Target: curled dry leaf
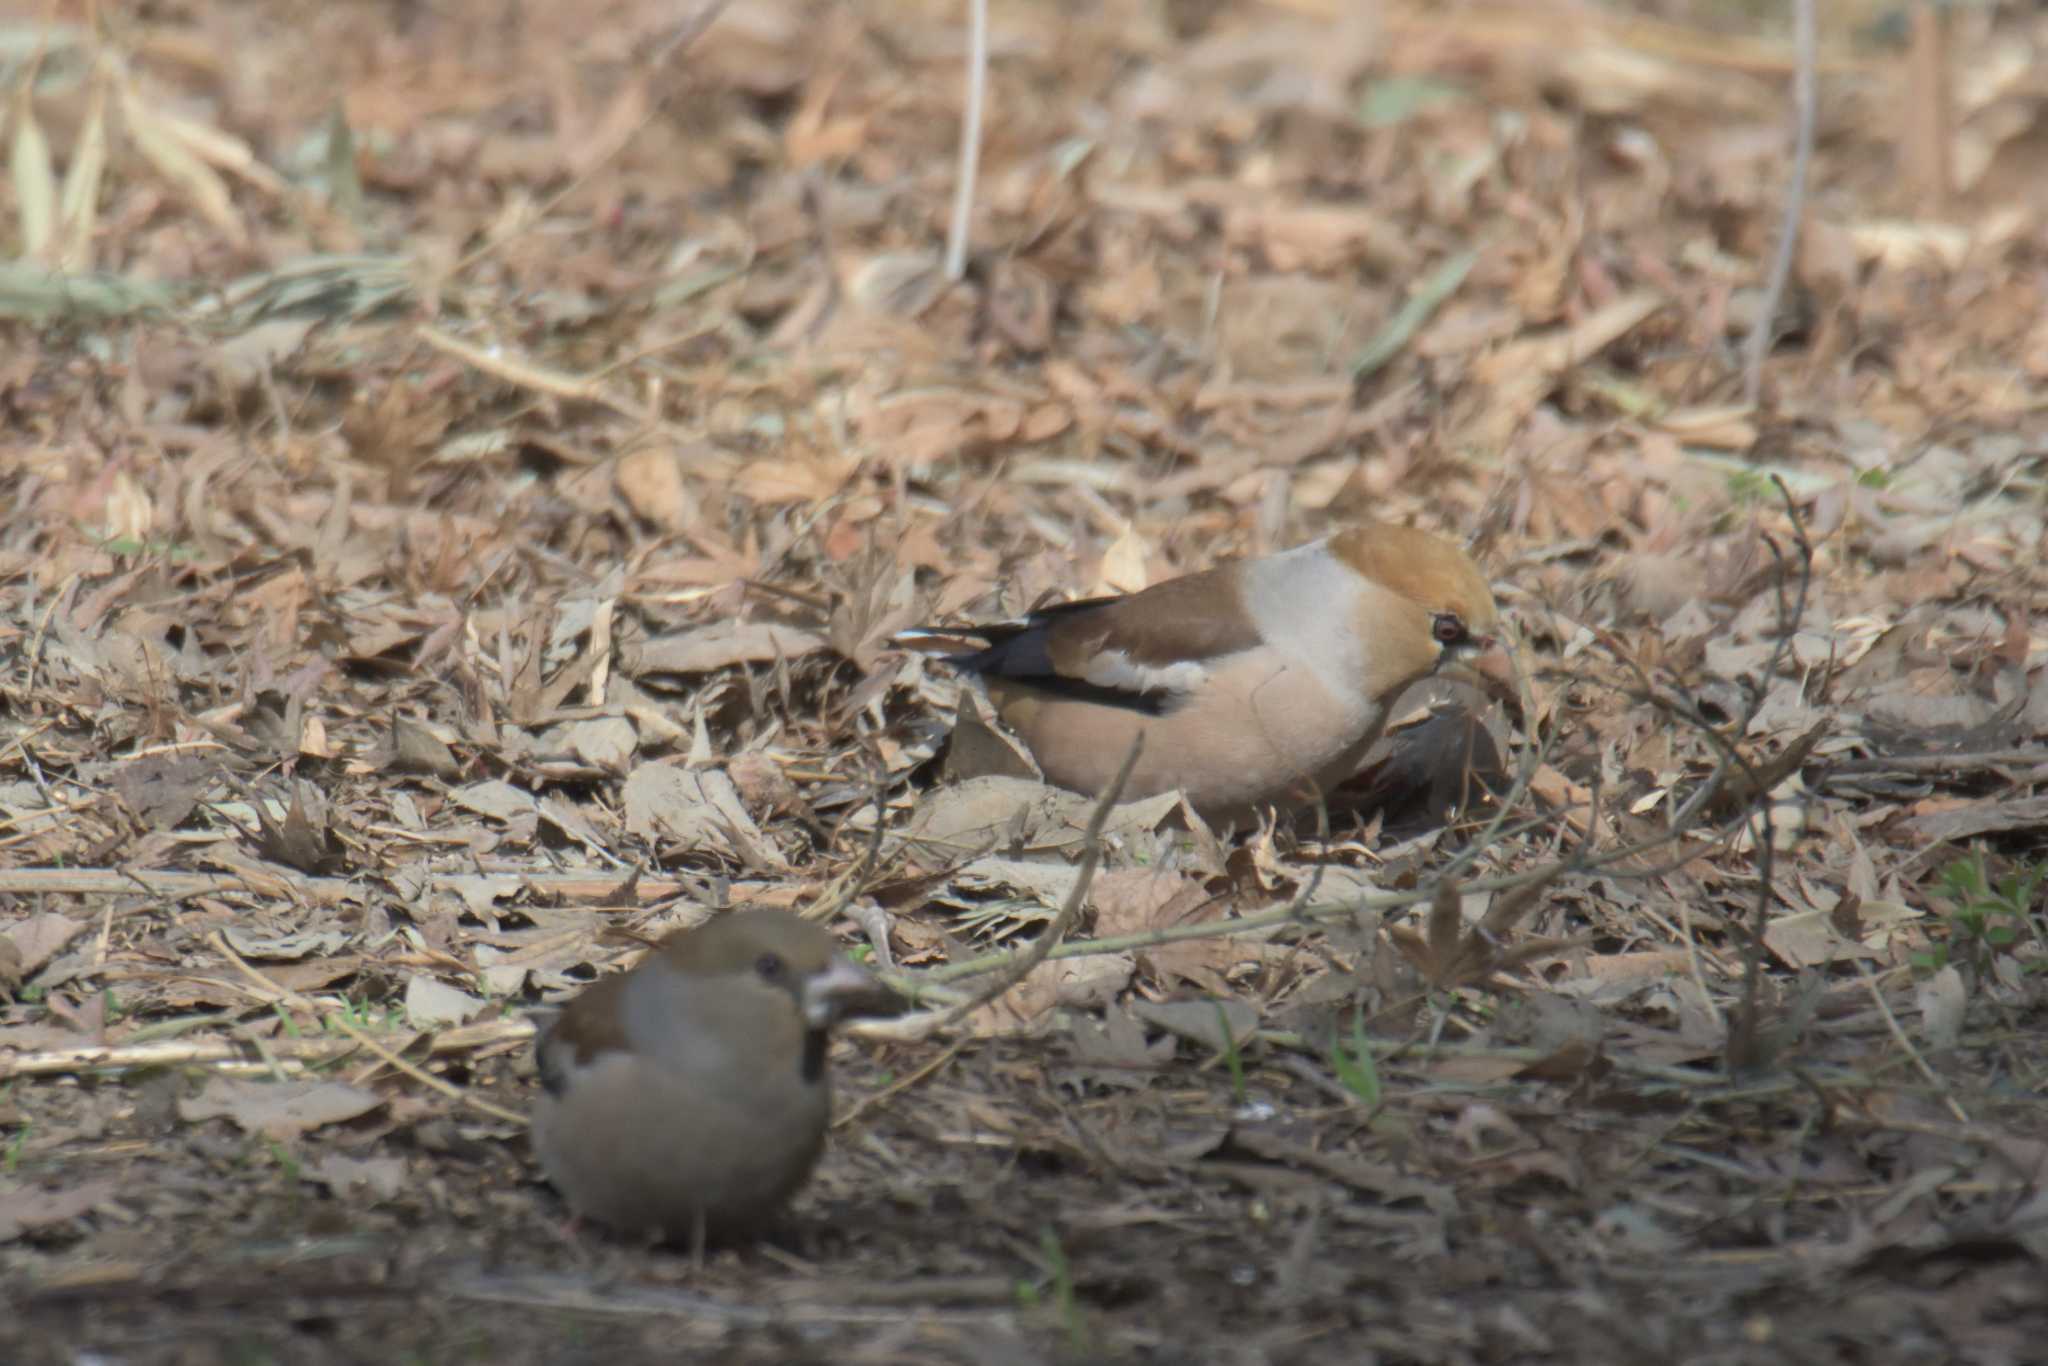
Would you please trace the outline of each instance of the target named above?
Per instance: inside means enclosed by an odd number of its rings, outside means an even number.
[[[738,665],[799,658],[825,646],[826,640],[816,631],[774,623],[729,621],[680,633],[656,637],[643,643],[626,663],[634,674],[702,674]]]
[[[932,791],[922,798],[904,830],[905,846],[920,860],[938,866],[965,861],[994,850],[1022,853],[1062,850],[1079,851],[1094,803],[1075,794],[1027,779],[991,776]],[[1179,804],[1178,794],[1169,793],[1116,807],[1104,827],[1105,841],[1133,832],[1158,830]]]
[[[685,850],[716,852],[755,868],[782,868],[788,865],[776,845],[765,836],[747,812],[731,779],[722,771],[710,769],[684,769],[668,764],[643,764],[629,773],[622,793],[627,829],[636,836],[666,846],[679,843]]]
[[[17,1178],[0,1176],[0,1244],[9,1243],[26,1233],[63,1224],[110,1203],[117,1193],[118,1184],[114,1179],[73,1181],[55,1189],[46,1190],[18,1182]]]
[[[74,938],[89,928],[88,922],[52,912],[43,912],[15,922],[0,932],[0,936],[12,949],[17,970],[22,981],[31,978]]]
[[[1095,912],[1094,933],[1100,939],[1186,926],[1206,919],[1221,919],[1222,907],[1200,882],[1180,874],[1139,868],[1111,870],[1098,874],[1090,888],[1090,902]],[[1262,961],[1263,945],[1251,937],[1197,938],[1155,945],[1139,950],[1142,960],[1163,979],[1185,979],[1221,996],[1230,990],[1226,974],[1242,964]]]
[[[1104,954],[1044,962],[1031,970],[1018,985],[968,1016],[964,1026],[976,1035],[1002,1035],[1033,1031],[1055,1007],[1092,1011],[1110,1004],[1126,988],[1136,968],[1135,958],[1128,954]]]
[[[947,742],[943,774],[949,784],[961,785],[987,776],[1021,780],[1043,786],[1043,776],[1031,754],[1011,732],[999,724],[973,688],[960,689],[953,727]]]
[[[408,980],[404,1000],[408,1020],[416,1027],[428,1028],[465,1023],[489,1007],[488,1002],[422,973],[413,973]]]
[[[190,1123],[225,1117],[247,1133],[287,1140],[320,1127],[359,1118],[385,1104],[376,1093],[340,1082],[311,1080],[249,1081],[215,1075],[198,1095],[178,1101],[179,1117]]]
[[[681,459],[674,450],[664,447],[645,446],[632,451],[619,459],[613,471],[615,486],[635,513],[661,530],[675,533],[687,530],[697,522],[698,507],[684,479]]]

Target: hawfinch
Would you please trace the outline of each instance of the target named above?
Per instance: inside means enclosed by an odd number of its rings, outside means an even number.
[[[1172,579],[1127,596],[1090,599],[1036,610],[1019,620],[978,628],[921,628],[896,638],[911,649],[947,651],[947,662],[983,679],[997,715],[1027,748],[1051,783],[1096,796],[1113,780],[1137,732],[1145,733],[1144,749],[1123,795],[1128,800],[1178,788],[1206,820],[1242,820],[1264,804],[1292,808],[1310,803],[1350,776],[1383,729],[1392,702],[1406,687],[1448,665],[1465,663],[1491,645],[1497,610],[1486,580],[1462,548],[1418,529],[1368,525],[1343,531],[1293,550]]]
[[[541,1167],[574,1212],[624,1233],[656,1234],[693,1247],[753,1232],[806,1180],[821,1154],[830,1112],[826,1056],[829,1029],[849,1005],[882,991],[874,979],[840,953],[828,930],[783,911],[740,911],[669,936],[629,971],[602,978],[569,1003],[537,1042],[541,1090],[532,1112],[532,1142]]]

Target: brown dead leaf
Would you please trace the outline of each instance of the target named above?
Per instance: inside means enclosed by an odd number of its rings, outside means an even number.
[[[403,1158],[392,1156],[354,1157],[329,1151],[302,1169],[306,1178],[327,1188],[335,1199],[357,1203],[367,1196],[370,1201],[387,1201],[396,1199],[406,1186],[408,1178],[407,1165]]]
[[[407,1019],[414,1027],[428,1029],[465,1023],[489,1007],[490,1003],[423,973],[412,973],[408,979],[404,1000]]]
[[[1026,263],[1005,257],[992,268],[988,304],[990,320],[997,333],[1019,350],[1031,353],[1043,353],[1052,343],[1056,299],[1051,280]],[[1043,436],[1024,435],[1026,440],[1042,440]]]
[[[1200,882],[1180,874],[1146,869],[1120,869],[1099,873],[1090,886],[1090,903],[1095,913],[1094,932],[1098,938],[1112,938],[1183,926],[1201,919],[1221,918],[1222,907]],[[1261,961],[1261,947],[1251,940],[1220,937],[1160,944],[1139,951],[1142,960],[1163,979],[1184,978],[1220,996],[1230,992],[1226,974],[1241,964]]]
[[[989,775],[927,793],[903,830],[907,849],[931,867],[963,862],[996,849],[1024,853],[1079,850],[1095,803],[1090,799],[1028,779]],[[1168,793],[1119,806],[1110,813],[1103,835],[1106,839],[1160,828],[1179,804],[1178,794]]]
[[[1922,838],[1933,841],[1960,842],[1982,834],[2038,828],[2048,824],[2048,796],[1963,803],[1946,803],[1910,817],[1905,824]]]
[[[22,1182],[11,1176],[0,1175],[0,1244],[12,1242],[23,1234],[66,1223],[112,1202],[117,1192],[117,1184],[113,1179],[76,1181],[59,1188],[44,1189]]]
[[[1135,1013],[1112,1004],[1102,1012],[1100,1020],[1084,1019],[1077,1022],[1069,1037],[1069,1043],[1076,1061],[1085,1067],[1133,1071],[1154,1071],[1172,1061],[1177,1049],[1174,1038],[1169,1034],[1148,1042],[1145,1029]]]
[[[1552,864],[1530,881],[1495,893],[1477,923],[1467,928],[1457,882],[1448,878],[1439,884],[1425,918],[1425,930],[1419,933],[1407,925],[1391,925],[1387,932],[1397,948],[1430,984],[1438,990],[1486,984],[1496,975],[1564,948],[1564,940],[1527,940],[1516,945],[1509,937],[1521,920],[1542,904],[1544,890],[1566,870],[1564,864]]]
[[[860,467],[856,459],[816,458],[761,459],[748,461],[734,478],[733,485],[736,492],[753,502],[764,505],[795,503],[822,503],[839,493]]]
[[[976,691],[970,688],[961,690],[944,762],[944,776],[949,784],[964,784],[972,780],[990,776],[1013,778],[1043,786],[1043,775],[1027,749],[989,713]]]
[[[1358,206],[1290,204],[1272,201],[1236,203],[1225,211],[1223,225],[1225,240],[1231,245],[1261,252],[1272,271],[1322,273],[1361,263],[1382,271],[1399,272],[1415,268],[1415,249],[1379,210]]]
[[[89,927],[87,922],[52,912],[42,912],[11,924],[0,934],[12,947],[21,981],[31,978],[66,945]]]
[[[460,771],[460,766],[450,746],[428,727],[401,715],[393,719],[391,735],[392,753],[391,764],[397,771],[423,773],[445,780],[453,780]]]
[[[260,825],[258,851],[262,857],[314,876],[332,876],[346,865],[348,850],[335,830],[328,825],[325,799],[307,782],[293,782],[290,801],[281,820],[271,818],[266,802],[254,798],[249,804]]]
[[[1831,909],[1802,911],[1773,917],[1763,931],[1766,947],[1790,968],[1800,969],[1856,958],[1887,961],[1895,937],[1921,919],[1922,914],[1896,902],[1863,901],[1857,908],[1857,938],[1846,937],[1838,927]]]
[[[1248,1001],[1232,998],[1203,1000],[1182,1000],[1163,1002],[1136,1001],[1131,1010],[1139,1019],[1196,1043],[1217,1054],[1222,1054],[1248,1040],[1258,1027],[1260,1018],[1258,1007]]]
[[[962,388],[933,387],[900,391],[872,401],[854,412],[856,427],[864,443],[883,461],[895,468],[920,470],[943,458],[984,443],[1013,441],[1019,436],[1030,408],[1022,399]]]
[[[652,638],[621,660],[637,677],[652,674],[699,674],[746,663],[763,663],[801,657],[826,646],[825,638],[816,631],[774,623],[758,622],[724,622],[684,632]]]
[[[766,837],[748,813],[730,777],[716,769],[687,769],[665,763],[641,764],[627,776],[621,795],[628,831],[641,838],[694,851],[722,851],[751,868],[783,868],[787,866],[778,846]]]
[[[614,467],[613,476],[618,491],[635,513],[663,531],[685,532],[696,522],[699,510],[684,478],[682,460],[674,450],[646,445],[621,456]]]
[[[225,1117],[245,1132],[280,1139],[289,1139],[318,1128],[355,1119],[381,1107],[385,1101],[374,1092],[335,1081],[301,1080],[258,1082],[214,1075],[198,1095],[178,1101],[179,1117],[190,1123]]]
[[[116,779],[116,788],[138,820],[146,827],[159,830],[174,829],[190,817],[213,784],[215,765],[195,756],[157,755],[143,756],[121,766]]]
[[[1560,375],[1571,367],[1591,361],[1600,351],[1641,324],[1666,304],[1663,295],[1653,291],[1638,291],[1621,298],[1569,326],[1555,332],[1509,344],[1478,360],[1473,367],[1473,378],[1489,391],[1484,403],[1467,422],[1465,437],[1486,448],[1498,448],[1531,412]]]
[[[1018,985],[968,1016],[964,1026],[975,1035],[1007,1035],[1031,1031],[1056,1007],[1087,1011],[1097,1010],[1113,1002],[1128,984],[1137,964],[1131,954],[1103,954],[1044,962],[1032,969]]]

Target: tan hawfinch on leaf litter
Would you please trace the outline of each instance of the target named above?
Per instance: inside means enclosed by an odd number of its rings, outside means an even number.
[[[1019,738],[1052,783],[1092,796],[1108,786],[1139,731],[1145,748],[1123,796],[1128,800],[1179,788],[1207,820],[1241,820],[1266,803],[1289,809],[1311,803],[1349,776],[1381,733],[1393,701],[1407,686],[1450,665],[1464,665],[1492,645],[1498,614],[1486,580],[1459,546],[1417,529],[1366,524],[1269,557],[1229,563],[1124,595],[1041,608],[1016,621],[978,628],[923,628],[898,635],[897,643],[922,650],[951,650],[946,662],[982,678],[1000,720]]]

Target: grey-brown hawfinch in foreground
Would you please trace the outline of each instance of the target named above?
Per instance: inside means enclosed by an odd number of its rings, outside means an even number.
[[[1172,579],[1127,596],[1091,599],[1036,610],[1020,620],[979,628],[922,628],[896,637],[910,648],[960,650],[963,637],[986,647],[947,655],[947,663],[982,677],[998,716],[1028,749],[1051,783],[1093,796],[1108,786],[1140,730],[1146,745],[1123,796],[1128,800],[1178,788],[1206,819],[1241,819],[1265,803],[1290,808],[1312,802],[1351,775],[1386,723],[1391,703],[1406,687],[1450,664],[1466,663],[1491,645],[1497,610],[1486,581],[1462,548],[1420,530],[1368,524],[1292,550]]]
[[[573,1211],[624,1233],[654,1233],[694,1247],[756,1231],[807,1178],[821,1155],[830,1113],[826,1057],[829,1030],[847,1007],[883,991],[872,977],[844,956],[828,930],[782,911],[740,911],[668,936],[631,970],[603,978],[572,1000],[538,1039],[537,1056],[542,1089],[532,1113],[532,1142],[542,1168]]]

